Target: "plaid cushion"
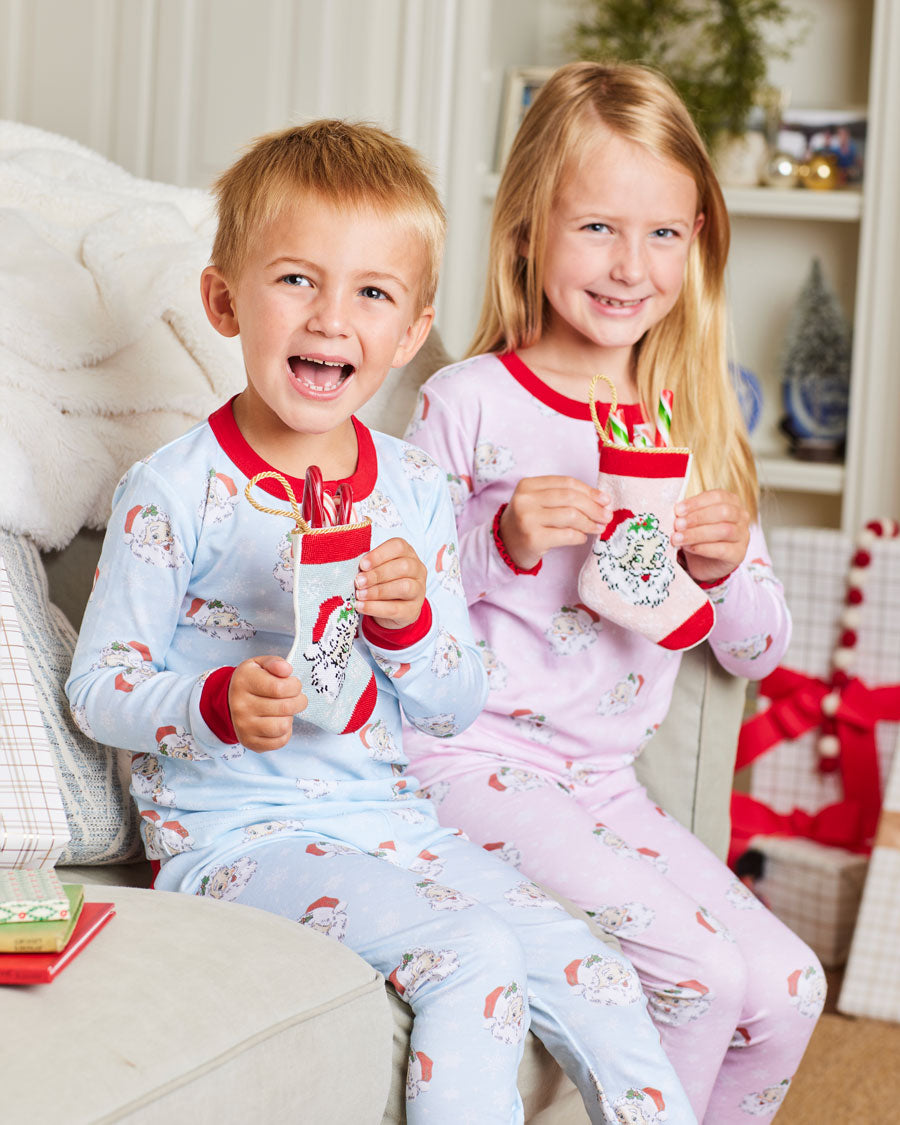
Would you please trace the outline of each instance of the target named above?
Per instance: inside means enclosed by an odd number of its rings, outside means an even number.
[[[121,862],[142,855],[136,813],[129,792],[130,754],[102,746],[87,738],[73,722],[63,690],[76,640],[75,631],[63,613],[49,601],[46,576],[38,548],[27,538],[0,531],[0,551],[20,629],[19,668],[28,670],[39,709],[37,721],[43,720],[45,744],[49,744],[51,776],[54,765],[70,837],[57,862],[63,864],[101,864]]]
[[[48,737],[44,726],[4,562],[0,555],[0,868],[51,866],[69,837]]]

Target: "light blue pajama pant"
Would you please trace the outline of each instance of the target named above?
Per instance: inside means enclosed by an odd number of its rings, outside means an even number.
[[[257,844],[225,866],[212,867],[197,893],[233,888],[220,896],[289,917],[347,944],[387,977],[414,1013],[406,1093],[409,1123],[521,1123],[524,1110],[515,1083],[526,1031],[531,1028],[578,1086],[592,1122],[654,1122],[665,1112],[667,1125],[687,1125],[697,1121],[650,1019],[636,974],[627,961],[518,872],[461,837],[434,827],[431,847],[407,846],[393,839],[367,854],[327,836],[282,833]]]

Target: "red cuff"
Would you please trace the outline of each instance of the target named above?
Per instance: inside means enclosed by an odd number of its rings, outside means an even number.
[[[735,567],[725,575],[714,580],[709,580],[703,581],[695,580],[696,584],[702,589],[706,590],[714,588],[722,584],[735,573],[738,567]]]
[[[228,700],[228,693],[235,667],[221,667],[210,674],[204,683],[199,702],[199,708],[203,719],[215,736],[225,743],[233,745],[239,741],[233,725]]]
[[[385,628],[379,625],[370,617],[361,615],[361,629],[366,640],[379,647],[390,650],[400,650],[411,646],[427,635],[432,625],[432,611],[427,598],[423,603],[420,614],[416,621],[407,626],[397,629]]]
[[[542,559],[533,567],[529,569],[520,568],[508,554],[500,534],[500,523],[503,513],[508,506],[505,502],[500,507],[495,515],[492,526],[492,535],[496,549],[507,566],[517,575],[536,575],[542,567]]]

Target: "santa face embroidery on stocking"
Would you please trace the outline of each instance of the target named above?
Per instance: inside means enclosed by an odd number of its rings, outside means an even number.
[[[650,511],[636,516],[628,509],[618,509],[601,535],[596,538],[592,550],[598,572],[611,590],[617,593],[633,606],[660,606],[666,598],[675,573],[673,564],[667,558],[659,521]]]
[[[330,700],[336,699],[343,686],[357,624],[358,615],[351,599],[335,595],[322,602],[318,609],[318,614],[312,633],[312,643],[304,650],[303,655],[310,665],[310,682],[316,690]]]

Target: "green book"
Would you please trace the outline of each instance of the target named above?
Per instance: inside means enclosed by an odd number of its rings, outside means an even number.
[[[64,891],[69,903],[69,913],[67,918],[61,920],[20,922],[6,923],[0,927],[0,953],[43,953],[60,952],[65,949],[80,915],[84,899],[84,885],[64,885]]]

